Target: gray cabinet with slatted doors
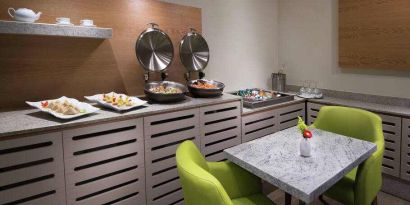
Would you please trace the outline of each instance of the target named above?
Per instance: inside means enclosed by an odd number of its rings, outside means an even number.
[[[265,110],[267,111],[262,111],[257,113],[253,113],[245,116],[242,116],[242,143],[250,141],[267,135],[276,132],[278,127],[276,123],[277,122],[276,117],[276,111],[274,110]]]
[[[303,102],[304,103],[299,103],[284,107],[277,109],[277,122],[278,128],[279,130],[283,130],[297,125],[298,120],[298,116],[301,116],[304,120],[305,118],[305,103]]]
[[[313,124],[318,115],[319,112],[321,107],[326,105],[322,105],[322,104],[308,102],[307,105],[307,124],[309,125]]]
[[[147,204],[152,205],[160,205],[183,204],[183,195],[177,171],[175,155],[178,145],[185,140],[191,140],[199,146],[199,109],[190,109],[181,111],[174,112],[150,116],[144,118],[145,157],[146,167],[146,182]]]
[[[380,114],[379,115],[382,119],[383,131],[385,142],[385,147],[382,166],[383,166],[383,173],[398,177],[399,177],[400,173],[400,165],[401,143],[401,118],[399,117]]]
[[[221,104],[203,107],[200,108],[200,118],[201,140],[201,151],[205,156],[208,161],[220,161],[226,159],[223,150],[230,147],[237,145],[241,143],[241,104],[240,100],[235,102],[225,103]]]
[[[101,204],[114,204],[118,205],[139,204],[145,204],[145,180],[143,130],[142,118],[124,121],[102,124],[63,131],[64,154],[67,196],[67,200],[68,204],[90,205]]]
[[[64,174],[63,154],[62,143],[62,136],[61,132],[53,132],[55,133],[42,134],[30,136],[18,137],[13,137],[13,139],[5,140],[0,140],[0,204],[26,204],[41,205],[50,204],[61,205],[66,203],[65,197]]]
[[[402,138],[401,161],[401,170],[400,177],[405,180],[410,181],[410,119],[403,118],[402,125]]]

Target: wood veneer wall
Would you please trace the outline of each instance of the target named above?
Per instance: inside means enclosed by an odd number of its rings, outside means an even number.
[[[393,69],[410,69],[410,0],[387,0],[383,1],[377,0],[339,0],[339,65],[344,68],[370,68]]]
[[[58,97],[63,95],[83,100],[83,96],[109,91],[124,92],[131,95],[143,95],[144,80],[142,67],[138,64],[135,54],[135,42],[140,33],[147,28],[147,23],[156,22],[172,39],[175,54],[173,63],[169,70],[169,80],[184,82],[184,75],[185,69],[179,59],[179,42],[191,26],[201,32],[201,9],[150,0],[30,0],[1,0],[0,5],[0,20],[11,20],[6,11],[9,7],[20,8],[29,8],[43,13],[38,22],[49,23],[54,23],[56,17],[69,17],[73,23],[78,25],[81,19],[92,18],[97,26],[113,28],[113,38],[109,40],[102,40],[58,37],[15,35],[0,35],[0,109],[18,108],[25,106],[24,101],[29,100],[33,101]],[[159,79],[159,75],[155,75],[153,79]]]

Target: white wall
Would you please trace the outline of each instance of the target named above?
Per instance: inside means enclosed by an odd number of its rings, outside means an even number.
[[[163,1],[202,8],[202,19],[203,35],[209,44],[210,50],[210,62],[205,70],[206,74],[206,78],[211,79],[218,80],[225,83],[227,92],[244,88],[255,87],[270,88],[270,75],[276,68],[278,56],[277,51],[278,46],[277,41],[277,0],[163,0]]]
[[[288,83],[300,85],[304,79],[319,81],[319,86],[325,88],[337,90],[389,96],[410,98],[410,71],[364,70],[349,70],[338,68],[338,17],[337,0],[279,0],[279,42],[279,62],[287,65]]]

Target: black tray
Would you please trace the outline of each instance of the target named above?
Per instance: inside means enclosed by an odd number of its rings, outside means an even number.
[[[280,93],[278,93],[282,95],[279,97],[275,97],[271,99],[263,100],[251,100],[243,98],[242,97],[244,107],[252,109],[257,108],[268,106],[285,102],[293,101],[294,99],[294,95]],[[237,93],[238,92],[232,92],[231,94],[239,96]]]

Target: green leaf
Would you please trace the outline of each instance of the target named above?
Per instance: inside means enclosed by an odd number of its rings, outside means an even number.
[[[308,128],[308,127],[305,123],[303,119],[299,116],[298,117],[298,121],[297,125],[301,133],[303,134],[304,130]]]

